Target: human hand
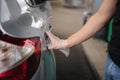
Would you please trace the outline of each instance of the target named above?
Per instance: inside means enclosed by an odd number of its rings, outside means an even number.
[[[54,35],[50,32],[46,31],[46,33],[50,39],[51,40],[51,44],[48,44],[48,49],[61,49],[66,48],[67,44],[67,41],[59,38],[60,37],[58,37]]]

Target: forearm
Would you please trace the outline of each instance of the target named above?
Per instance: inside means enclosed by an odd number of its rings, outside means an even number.
[[[104,0],[104,1],[97,13],[93,15],[83,27],[77,32],[72,35],[67,39],[66,40],[66,47],[71,47],[88,39],[94,35],[96,33],[101,30],[104,26],[107,21],[108,23],[108,21],[113,15],[116,9],[116,6],[117,0]]]
[[[90,38],[96,33],[101,30],[104,26],[104,24],[110,19],[108,19],[101,18],[105,16],[102,16],[98,13],[95,14],[95,15],[91,17],[87,23],[77,32],[72,35],[66,40],[67,44],[67,47],[71,47],[86,40]]]

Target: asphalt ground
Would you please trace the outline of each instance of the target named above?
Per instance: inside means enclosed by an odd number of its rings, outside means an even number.
[[[95,72],[92,68],[92,67],[87,59],[81,46],[80,45],[76,45],[78,46],[75,46],[70,49],[70,53],[69,57],[67,57],[58,50],[54,50],[55,52],[56,64],[56,68],[57,80],[98,80],[98,77],[96,73],[95,75]]]

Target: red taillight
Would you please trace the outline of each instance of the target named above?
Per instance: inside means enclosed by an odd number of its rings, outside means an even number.
[[[24,39],[11,37],[7,35],[3,35],[1,31],[0,33],[0,40],[1,44],[0,51],[2,51],[4,52],[0,52],[0,56],[2,54],[1,58],[0,60],[0,80],[30,80],[31,78],[35,73],[38,68],[38,67],[40,63],[41,52],[40,49],[41,51],[40,45],[41,47],[40,40],[39,38],[28,38]],[[6,55],[3,59],[2,58],[2,56],[3,56]],[[1,45],[4,44],[4,46]],[[5,60],[3,61],[1,61],[1,60]],[[5,46],[7,47],[4,47]],[[17,57],[19,58],[16,58]]]

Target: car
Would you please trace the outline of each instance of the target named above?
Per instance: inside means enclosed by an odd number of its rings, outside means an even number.
[[[49,17],[49,9],[48,9],[50,6],[49,2],[45,0],[0,0],[0,80],[56,80],[56,65],[55,58],[53,50],[48,50],[46,45],[50,43],[50,40],[45,33],[45,31],[51,31],[52,27],[50,25],[48,21]]]

